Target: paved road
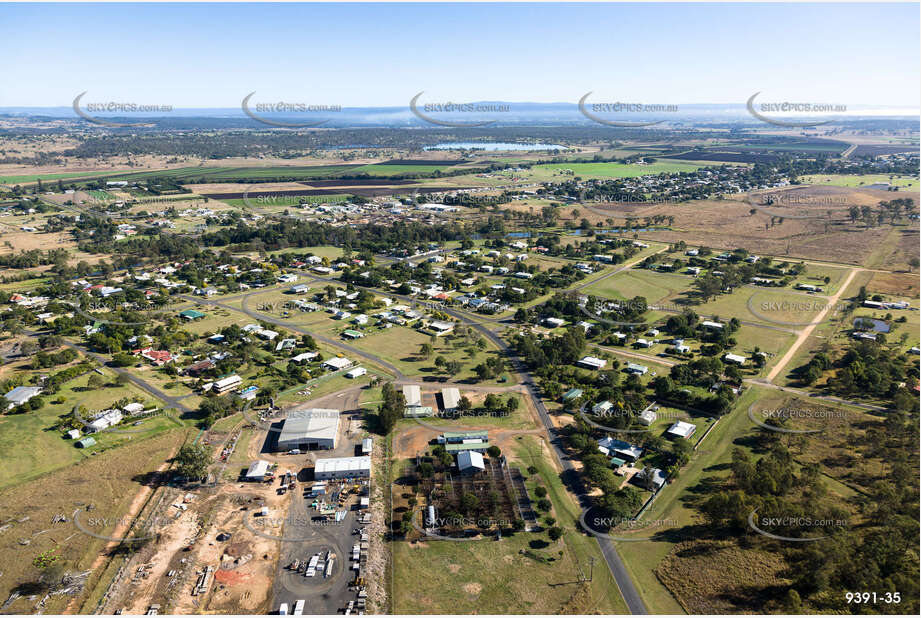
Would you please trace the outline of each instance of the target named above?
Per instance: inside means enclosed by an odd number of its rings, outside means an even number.
[[[473,328],[491,341],[506,355],[526,394],[530,396],[542,422],[554,455],[563,471],[562,478],[577,497],[581,508],[588,508],[591,504],[585,488],[563,445],[559,433],[554,425],[530,375],[503,339],[485,325],[470,319],[462,313],[452,308],[443,307],[439,309]],[[634,614],[647,614],[647,610],[612,542],[607,538],[596,537],[606,562],[618,586],[630,612]],[[244,300],[242,309],[216,301],[206,301],[189,297],[184,298],[218,306],[235,311],[305,334],[310,334],[315,338],[344,349],[351,349],[357,354],[385,367],[393,366],[371,354],[352,348],[340,342],[316,335],[282,320],[268,317],[247,308],[246,301],[255,294],[267,293],[270,289],[251,292],[243,296]],[[378,293],[410,303],[417,301],[414,297],[374,290]],[[394,374],[400,382],[409,382],[403,374],[394,368]]]

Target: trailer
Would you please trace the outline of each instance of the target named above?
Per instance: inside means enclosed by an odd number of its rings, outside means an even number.
[[[301,599],[302,600],[297,600],[294,606],[293,610],[292,615],[298,616],[303,615],[303,612],[305,604],[305,600]]]

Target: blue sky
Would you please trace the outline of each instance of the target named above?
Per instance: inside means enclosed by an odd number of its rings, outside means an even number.
[[[404,106],[415,93],[425,90],[427,99],[457,102],[479,100],[572,102],[591,89],[593,98],[666,103],[741,103],[756,91],[766,92],[763,99],[919,107],[919,12],[917,4],[888,4],[169,4],[24,5],[0,4],[0,53],[4,61],[0,106],[68,106],[78,92],[89,91],[87,98],[190,107],[237,107],[245,94],[257,90],[260,99],[359,106],[370,105]]]

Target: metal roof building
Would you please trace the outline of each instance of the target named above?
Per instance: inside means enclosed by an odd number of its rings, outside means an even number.
[[[474,451],[467,450],[457,453],[457,464],[461,473],[473,473],[486,470],[482,454]]]
[[[340,411],[332,409],[309,408],[298,410],[292,410],[285,420],[279,436],[277,446],[278,450],[289,450],[296,449],[307,450],[320,448],[325,449],[331,449],[336,447],[340,420]]]
[[[422,405],[420,389],[419,385],[404,385],[402,389],[405,401],[405,405],[408,407],[418,407]]]
[[[268,471],[269,466],[269,462],[264,460],[257,460],[250,465],[245,478],[252,481],[262,481]]]
[[[442,389],[441,394],[442,398],[443,408],[445,411],[452,412],[456,410],[460,401],[460,396],[459,389],[454,387],[450,387]]]
[[[371,458],[367,456],[361,457],[350,457],[317,459],[315,469],[315,479],[319,480],[330,479],[355,478],[370,478]]]

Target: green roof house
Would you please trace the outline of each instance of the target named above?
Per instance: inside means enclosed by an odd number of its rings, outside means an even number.
[[[179,313],[179,316],[190,321],[200,319],[205,317],[204,313],[199,311],[189,309],[191,310],[186,310]]]

